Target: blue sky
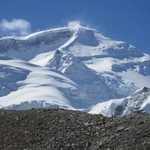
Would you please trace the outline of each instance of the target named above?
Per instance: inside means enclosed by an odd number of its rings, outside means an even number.
[[[82,25],[88,26],[96,29],[105,36],[109,37],[116,40],[120,40],[131,44],[135,46],[141,51],[150,54],[150,0],[88,0],[0,0],[0,37],[8,35],[23,35],[41,30],[59,27],[63,26],[67,26],[68,22],[78,20],[80,21]]]

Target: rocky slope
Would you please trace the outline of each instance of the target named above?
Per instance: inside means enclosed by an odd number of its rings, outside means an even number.
[[[88,114],[83,112],[61,109],[30,109],[28,110],[17,111],[7,110],[0,110],[0,149],[7,150],[22,149],[31,150],[69,150],[99,150],[97,149],[106,150],[129,150],[133,149],[140,150],[146,150],[150,149],[150,132],[149,128],[150,120],[150,116],[146,114],[141,114],[137,113],[133,115],[124,117],[116,118],[108,118],[101,115],[96,115]]]

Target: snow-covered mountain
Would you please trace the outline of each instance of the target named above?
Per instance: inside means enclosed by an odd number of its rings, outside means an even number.
[[[108,116],[115,115],[117,109],[122,109],[123,111],[120,115],[130,114],[129,104],[134,98],[137,99],[135,95],[144,87],[149,87],[150,79],[150,55],[143,53],[133,46],[127,43],[120,41],[116,41],[109,38],[105,37],[95,30],[87,27],[79,26],[76,28],[65,27],[42,31],[23,37],[5,37],[0,40],[0,51],[2,55],[0,60],[1,72],[0,79],[1,83],[0,104],[1,108],[25,109],[28,107],[60,107],[74,109],[85,109],[91,113],[101,113]],[[147,98],[142,98],[147,101],[145,107],[139,107],[143,110],[149,106]],[[136,105],[134,102],[132,106]],[[142,102],[140,105],[144,105]]]

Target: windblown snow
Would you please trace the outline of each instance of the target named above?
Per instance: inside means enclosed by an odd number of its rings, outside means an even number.
[[[77,109],[90,112],[88,113],[100,113],[106,116],[113,116],[128,115],[136,111],[144,111],[149,113],[149,105],[150,101],[149,90],[142,91],[143,88],[149,87],[150,79],[150,55],[143,53],[133,46],[125,42],[113,40],[102,35],[96,30],[87,27],[77,26],[76,28],[66,27],[53,29],[42,31],[23,37],[4,37],[0,39],[0,108],[9,109],[14,109],[18,110],[23,109],[47,107],[45,108],[57,108],[59,107],[69,109]]]

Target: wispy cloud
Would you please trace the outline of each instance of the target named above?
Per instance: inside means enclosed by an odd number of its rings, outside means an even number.
[[[77,21],[72,21],[68,22],[68,27],[71,28],[79,28],[77,27],[81,26],[81,24],[79,20],[75,20]]]
[[[30,22],[26,21],[28,20],[20,19],[14,19],[11,21],[10,22],[4,19],[0,22],[0,29],[2,33],[3,31],[4,35],[15,35],[19,36],[22,35],[20,36],[24,35],[28,35],[30,32],[31,26]]]
[[[92,26],[88,23],[83,20],[79,19],[81,20],[78,20],[68,21],[68,27],[76,29],[77,28],[83,26],[88,28],[92,28]]]

